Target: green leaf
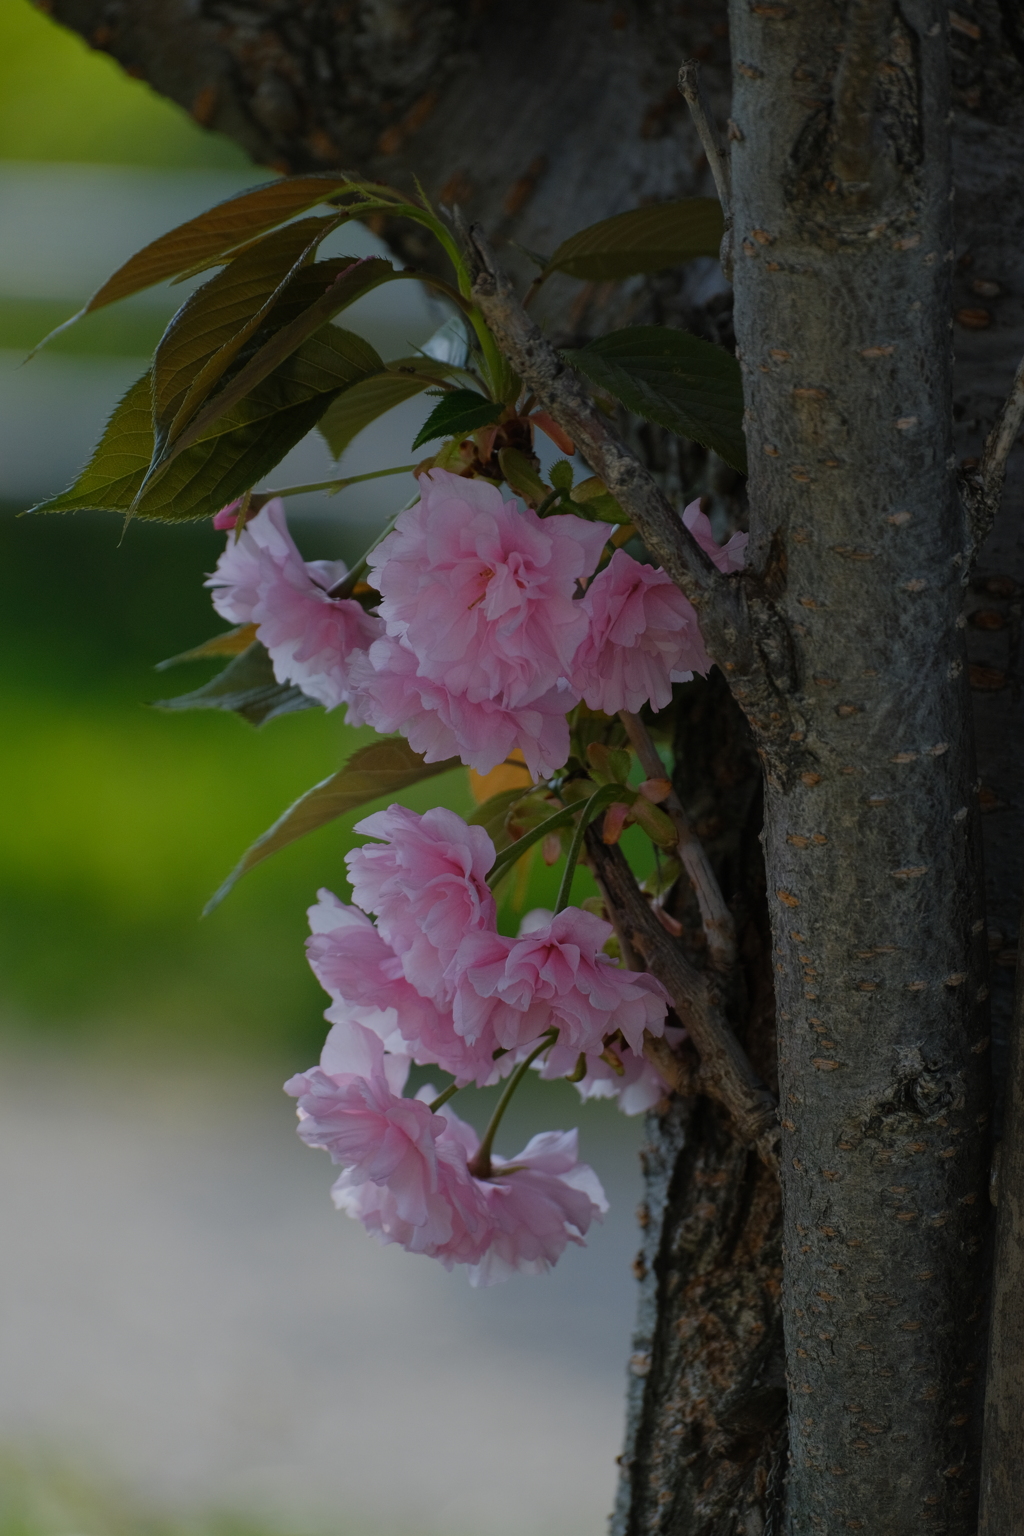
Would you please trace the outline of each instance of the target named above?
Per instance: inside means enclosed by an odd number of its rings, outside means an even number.
[[[389,410],[447,377],[456,370],[450,365],[428,357],[416,356],[389,362],[384,371],[361,381],[336,399],[319,422],[318,427],[335,459],[339,459],[358,433]]]
[[[208,263],[323,201],[350,183],[350,178],[340,172],[325,172],[280,179],[245,191],[181,225],[144,247],[110,277],[78,313],[57,329],[61,330],[86,314],[174,276],[186,269],[200,269]]]
[[[743,406],[741,375],[737,360],[724,349],[672,328],[637,326],[610,333],[581,349],[565,351],[566,360],[599,388],[607,391],[634,413],[713,450],[734,468],[746,473],[746,449],[742,426]]]
[[[402,276],[383,258],[368,258],[352,262],[336,275],[330,277],[325,291],[321,280],[318,297],[273,333],[248,362],[223,387],[213,395],[152,465],[151,474],[155,479],[179,455],[208,434],[217,421],[232,420],[235,407],[243,404],[246,397],[253,399],[259,392],[257,387],[276,371],[283,376],[281,365],[305,352],[304,342],[315,348],[315,333],[328,329],[324,322],[381,283]],[[352,333],[337,331],[336,335],[349,337],[349,349],[358,360],[358,378],[383,370],[383,361],[370,345]],[[321,267],[334,271],[334,263],[321,263],[299,273],[295,286],[325,277]],[[343,388],[356,381],[356,377],[348,377]],[[296,298],[290,293],[285,296],[294,303]]]
[[[153,412],[158,444],[189,419],[264,320],[285,285],[338,220],[328,217],[301,219],[257,241],[187,299],[171,320],[155,352],[153,376]]]
[[[141,485],[150,461],[153,440],[150,375],[148,371],[133,384],[112,413],[103,434],[86,467],[67,491],[31,509],[35,513],[61,512],[87,509],[127,511]]]
[[[721,207],[715,199],[693,198],[677,202],[647,205],[606,219],[574,235],[560,245],[551,258],[546,270],[556,270],[577,278],[595,281],[616,280],[639,274],[656,272],[701,255],[718,256],[724,228]]]
[[[130,512],[142,518],[175,521],[211,515],[265,477],[314,425],[339,392],[383,367],[379,355],[359,337],[328,324],[212,425],[204,437],[166,463],[160,475],[146,481],[153,445],[149,374],[140,379],[117,408],[87,468],[68,491],[32,510],[46,512],[92,509]]]
[[[177,520],[210,515],[265,477],[317,422],[337,394],[381,367],[379,356],[361,337],[327,324],[229,411],[217,417],[202,438],[163,462],[160,472],[143,483],[133,507],[134,516]]]
[[[170,699],[153,701],[152,707],[170,711],[198,709],[218,709],[235,711],[255,727],[284,714],[320,706],[297,687],[276,682],[269,654],[260,642],[253,642],[243,653],[233,659],[221,673],[197,690]]]
[[[249,848],[239,863],[206,905],[204,915],[213,910],[242,876],[273,853],[351,810],[378,798],[394,794],[411,785],[446,772],[459,765],[458,758],[427,764],[401,737],[374,742],[356,751],[343,768],[305,793]]]
[[[155,664],[155,670],[162,671],[174,666],[189,662],[227,656],[236,656],[244,652],[255,639],[257,626],[252,623],[238,626],[213,637],[197,646]]]
[[[433,439],[466,435],[499,419],[503,409],[502,405],[487,399],[476,391],[465,389],[456,389],[446,394],[430,414],[413,442],[413,451]]]

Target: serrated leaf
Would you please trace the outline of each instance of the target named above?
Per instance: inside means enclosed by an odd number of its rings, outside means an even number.
[[[468,434],[499,419],[503,409],[501,404],[492,401],[475,391],[467,389],[456,389],[447,393],[430,414],[414,440],[413,451],[431,440]]]
[[[637,326],[610,333],[579,349],[564,352],[567,361],[599,388],[608,392],[634,413],[680,436],[695,440],[715,452],[734,468],[746,473],[746,447],[742,429],[743,401],[741,375],[737,360],[724,349],[672,328]]]
[[[57,329],[61,330],[88,313],[177,275],[187,268],[202,270],[205,265],[321,202],[351,182],[349,177],[339,172],[322,172],[277,180],[242,192],[165,234],[136,253],[106,281],[79,312]]]
[[[316,332],[329,330],[325,322],[379,284],[400,276],[383,258],[366,258],[352,263],[330,279],[325,290],[321,285],[318,297],[287,323],[281,325],[227,384],[212,396],[153,464],[149,473],[153,479],[163,475],[174,460],[214,429],[226,430],[220,423],[231,421],[237,408],[259,396],[259,386],[272,375],[282,378],[294,357],[301,358],[311,348],[316,351]],[[351,333],[337,330],[335,335],[349,337],[349,349],[357,363],[357,378],[383,370],[383,361],[369,343]],[[334,263],[322,263],[303,270],[296,279],[315,283],[321,266],[334,270]],[[348,377],[342,388],[357,381],[356,377]],[[289,292],[285,298],[295,304],[295,296]]]
[[[141,485],[151,457],[153,440],[150,375],[148,371],[133,384],[115,408],[101,438],[88,463],[71,487],[57,496],[32,508],[35,513],[61,512],[87,509],[106,510],[127,510]]]
[[[389,410],[420,393],[439,380],[447,377],[455,370],[448,364],[426,357],[408,357],[388,363],[384,371],[361,381],[336,399],[319,422],[318,429],[325,439],[334,458],[339,459],[357,434]]]
[[[352,333],[327,325],[212,425],[205,437],[174,457],[159,476],[146,483],[153,445],[149,374],[140,379],[117,408],[88,466],[69,490],[32,510],[46,512],[92,509],[130,512],[144,519],[176,521],[211,515],[265,477],[313,426],[340,391],[384,366],[374,350]]]
[[[164,462],[160,475],[145,481],[134,507],[134,516],[177,519],[213,515],[218,509],[264,478],[317,422],[336,395],[381,367],[380,357],[362,338],[332,325],[323,326],[268,377],[215,421],[201,439]]]
[[[457,757],[428,765],[401,737],[371,743],[355,752],[343,768],[305,793],[247,851],[241,860],[207,904],[204,915],[214,909],[242,876],[273,853],[353,809],[459,766]]]
[[[218,709],[236,712],[255,727],[281,715],[319,706],[316,701],[303,694],[298,687],[276,682],[270,656],[261,643],[253,642],[220,673],[199,689],[170,699],[153,701],[152,707],[170,711],[201,709]]]
[[[675,202],[649,205],[610,217],[575,234],[557,248],[546,268],[589,281],[608,281],[659,271],[698,256],[718,256],[723,233],[723,218],[720,204],[715,199],[695,198]]]
[[[266,236],[232,261],[186,300],[167,326],[155,353],[153,369],[153,411],[157,443],[175,435],[200,405],[237,356],[243,345],[259,329],[287,282],[339,220],[329,217],[302,219]]]
[[[199,645],[155,664],[155,670],[162,671],[183,663],[214,658],[235,656],[244,652],[255,639],[257,624],[250,623],[239,626],[215,636]]]

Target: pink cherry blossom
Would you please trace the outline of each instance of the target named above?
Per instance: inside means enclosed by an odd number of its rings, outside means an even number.
[[[473,1081],[480,1087],[495,1083],[511,1071],[515,1063],[511,1054],[495,1057],[497,1045],[486,1032],[470,1044],[455,1031],[450,1004],[443,996],[440,1005],[415,989],[405,977],[401,960],[364,913],[343,903],[328,890],[320,890],[318,904],[308,910],[312,935],[305,947],[312,970],[333,1001],[324,1016],[336,1025],[360,1024],[376,1033],[389,1051],[409,1054],[420,1064],[435,1065],[450,1073],[461,1087]],[[333,1030],[324,1051],[331,1051]]]
[[[256,623],[257,637],[269,652],[278,682],[294,684],[329,709],[347,701],[350,695],[348,676],[352,656],[365,651],[381,631],[380,621],[366,613],[358,601],[330,599],[327,591],[346,573],[343,562],[304,562],[289,533],[281,499],[270,500],[238,536],[229,534],[226,548],[206,585],[213,588],[213,605],[220,616],[236,624]]]
[[[682,520],[700,546],[723,574],[730,574],[742,569],[745,563],[745,553],[750,534],[736,531],[724,545],[719,545],[713,536],[710,521],[701,509],[701,503],[699,498],[689,504],[683,511]]]
[[[602,950],[612,931],[611,925],[583,909],[569,907],[545,925],[513,940],[490,931],[467,934],[449,971],[454,985],[453,1016],[456,1030],[471,1043],[481,1036],[493,1037],[497,1045],[511,1051],[527,1046],[553,1027],[559,1034],[550,1054],[556,1076],[571,1072],[580,1053],[600,1054],[605,1035],[618,1028],[633,1051],[640,1052],[645,1031],[662,1034],[669,996],[655,977],[619,968]]]
[[[403,514],[370,558],[382,600],[379,609],[389,634],[405,639],[418,660],[420,674],[442,682],[450,692],[515,706],[547,692],[569,669],[586,624],[573,600],[576,581],[594,570],[606,539],[606,529],[568,515],[544,519],[508,500],[490,483],[437,470],[420,477],[421,502]]]
[[[357,822],[355,830],[380,841],[367,843],[345,855],[356,905],[377,915],[379,932],[401,959],[406,978],[424,995],[437,995],[442,988],[444,974],[465,934],[494,927],[496,906],[485,877],[495,861],[495,846],[483,828],[469,825],[458,814],[439,806],[421,815],[397,804]]]
[[[487,773],[519,748],[534,779],[548,776],[565,763],[569,750],[569,732],[565,716],[578,700],[578,694],[558,685],[526,705],[508,708],[491,699],[474,700],[449,692],[443,684],[417,674],[417,659],[405,643],[386,635],[354,659],[349,673],[352,696],[348,714],[349,723],[370,725],[380,733],[400,732],[428,763],[457,757],[480,773]]]
[[[329,1058],[330,1072],[322,1066],[290,1079],[284,1088],[298,1100],[299,1136],[310,1146],[327,1149],[333,1161],[345,1167],[350,1185],[368,1182],[387,1186],[398,1219],[416,1229],[421,1246],[437,1246],[452,1238],[452,1221],[439,1174],[436,1143],[446,1124],[423,1103],[395,1093],[396,1073],[386,1064],[397,1061],[402,1074],[403,1058],[387,1058],[379,1038],[359,1024],[335,1025]]]
[[[212,520],[214,528],[220,531],[236,528],[237,515],[242,505],[243,498],[239,497],[221,508],[214,516]]]
[[[492,1178],[482,1185],[486,1195],[491,1227],[483,1256],[469,1270],[470,1283],[479,1287],[504,1280],[514,1273],[539,1274],[550,1270],[570,1241],[581,1246],[594,1218],[601,1220],[609,1207],[599,1180],[589,1166],[578,1161],[576,1129],[568,1132],[551,1131],[534,1136],[519,1155],[508,1160],[492,1156]]]
[[[621,1112],[629,1116],[645,1112],[670,1093],[671,1089],[648,1059],[616,1041],[600,1055],[585,1055],[586,1074],[574,1084],[582,1099],[615,1099]],[[665,1038],[674,1046],[685,1037],[685,1030],[674,1026],[667,1026],[664,1031]],[[548,1080],[556,1075],[549,1060],[541,1058],[535,1065],[543,1079]],[[612,1055],[617,1058],[621,1071],[616,1070],[607,1058]]]
[[[468,1164],[480,1144],[473,1130],[446,1106],[434,1117],[446,1123],[435,1144],[440,1188],[448,1205],[451,1234],[441,1241],[400,1217],[389,1185],[358,1180],[346,1172],[333,1186],[334,1204],[360,1221],[383,1243],[397,1242],[409,1250],[428,1253],[450,1269],[456,1264],[467,1264],[471,1285],[482,1286],[505,1280],[515,1273],[540,1274],[551,1268],[570,1241],[581,1246],[593,1219],[601,1219],[609,1208],[599,1181],[591,1168],[577,1160],[577,1132],[548,1132],[534,1137],[519,1155],[511,1159],[492,1157],[492,1178],[481,1181],[468,1173]],[[434,1090],[424,1089],[420,1096],[424,1098]]]
[[[712,664],[705,649],[694,608],[663,570],[636,561],[622,549],[615,552],[606,568],[592,580],[581,603],[589,618],[589,631],[576,656],[572,681],[590,707],[611,714],[623,709],[636,712],[648,701],[656,711],[670,702],[673,682],[688,681],[696,671],[706,675]]]
[[[503,497],[491,483],[435,470],[420,478],[421,502],[399,516],[395,527],[369,558],[382,599],[379,611],[392,645],[376,647],[359,672],[359,717],[379,729],[399,729],[434,761],[454,750],[481,773],[491,770],[515,746],[520,746],[535,772],[552,772],[568,755],[568,734],[557,722],[578,699],[569,686],[573,657],[586,631],[588,618],[574,598],[577,582],[595,569],[608,529],[572,516],[540,517]],[[436,714],[439,727],[423,719]]]

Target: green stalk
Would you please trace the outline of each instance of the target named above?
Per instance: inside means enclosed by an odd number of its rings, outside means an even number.
[[[402,512],[411,508],[420,498],[418,490],[416,494],[390,517],[352,570],[328,591],[328,597],[342,599],[350,597],[355,587],[368,570],[368,557],[391,531]]]
[[[369,198],[350,210],[357,217],[375,211],[386,211],[397,217],[405,217],[429,230],[444,250],[456,274],[459,297],[476,334],[485,365],[486,383],[494,400],[502,404],[502,379],[508,377],[509,369],[492,336],[481,312],[472,300],[472,282],[457,245],[444,224],[433,214],[412,204],[387,201],[379,198]],[[432,282],[428,275],[416,273],[422,281]]]
[[[453,1082],[439,1095],[430,1103],[429,1108],[432,1112],[436,1112],[458,1092],[459,1088],[457,1084]]]
[[[481,1179],[491,1178],[491,1154],[496,1133],[507,1107],[530,1065],[557,1040],[557,1029],[551,1029],[545,1033],[540,1043],[515,1070],[502,1093],[476,1153],[468,1166],[472,1176]]]
[[[585,804],[568,852],[555,908],[556,915],[568,907],[574,873],[582,851],[586,830],[592,820],[617,798],[623,786],[613,784],[601,786]]]
[[[264,501],[274,498],[321,491],[326,491],[335,493],[355,484],[397,474],[411,473],[416,465],[409,464],[365,473],[351,477],[274,489],[261,493],[261,497]]]

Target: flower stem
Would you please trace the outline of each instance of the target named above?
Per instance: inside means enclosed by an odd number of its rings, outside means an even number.
[[[610,804],[614,802],[617,793],[622,793],[623,785],[609,784],[598,789],[584,805],[582,813],[576,826],[567,856],[555,907],[556,915],[568,907],[574,873],[582,851],[586,831],[592,820]]]
[[[393,475],[411,473],[416,465],[409,464],[383,469],[345,478],[328,480],[321,482],[291,486],[261,492],[261,500],[265,503],[268,499],[322,491],[335,493],[352,485]]]
[[[496,1133],[506,1110],[525,1073],[534,1061],[553,1044],[557,1036],[557,1030],[551,1029],[545,1033],[538,1045],[514,1071],[502,1093],[476,1153],[468,1165],[470,1173],[479,1180],[491,1178],[491,1153]]]
[[[429,1108],[432,1113],[435,1112],[453,1097],[459,1090],[459,1085],[453,1082],[440,1094],[430,1103]]]

